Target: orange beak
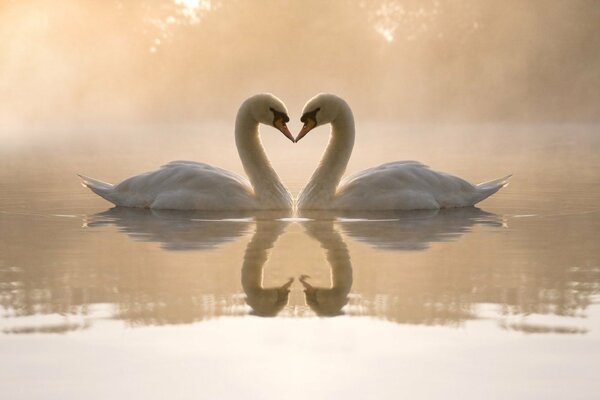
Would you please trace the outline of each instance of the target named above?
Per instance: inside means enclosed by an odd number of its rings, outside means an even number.
[[[316,126],[316,121],[312,120],[313,119],[308,119],[306,123],[304,125],[301,130],[296,137],[295,142],[297,142],[301,139]]]
[[[284,134],[284,136],[291,140],[294,144],[296,142],[295,141],[293,136],[289,130],[283,119],[277,119],[274,124],[275,127]]]

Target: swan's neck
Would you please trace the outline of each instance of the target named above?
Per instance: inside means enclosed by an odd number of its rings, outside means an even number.
[[[288,191],[282,183],[279,177],[271,165],[260,140],[258,127],[258,123],[247,110],[241,109],[236,119],[235,136],[236,144],[241,161],[245,171],[253,187],[256,198],[264,208],[283,209],[291,208],[291,196]]]
[[[330,139],[319,165],[299,197],[299,208],[325,208],[331,202],[335,195],[337,187],[345,171],[351,155],[354,143],[355,135],[355,128],[353,115],[349,107],[346,104],[340,111],[337,118],[331,122],[331,128]]]

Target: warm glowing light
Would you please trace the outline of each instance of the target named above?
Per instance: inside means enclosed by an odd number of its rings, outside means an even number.
[[[194,25],[199,24],[203,17],[208,13],[218,8],[220,3],[219,1],[211,0],[172,0],[172,4],[176,7],[174,15],[151,16],[146,18],[146,22],[157,29],[158,38],[152,39],[153,45],[148,49],[152,53],[156,53],[162,45],[172,39],[173,35],[173,30],[177,26]]]
[[[199,8],[200,4],[200,0],[175,0],[176,4],[186,8],[186,9],[193,10]]]
[[[383,39],[389,43],[393,41],[394,40],[394,36],[395,28],[391,27],[387,27],[380,25],[376,25],[375,29],[383,38]]]
[[[374,12],[378,20],[375,25],[375,30],[389,43],[394,40],[395,33],[399,25],[399,17],[405,14],[404,8],[399,4],[395,2],[385,2]]]
[[[183,16],[187,18],[193,23],[199,22],[200,18],[200,12],[205,11],[210,11],[212,7],[210,0],[174,0],[175,4],[181,7],[181,12]]]
[[[437,1],[432,2],[428,7],[418,6],[418,8],[412,8],[397,0],[383,0],[371,13],[371,17],[375,31],[389,44],[397,39],[403,39],[407,41],[411,41],[417,39],[418,37],[427,35],[430,30],[430,26],[435,26],[437,17],[440,11],[440,3]]]

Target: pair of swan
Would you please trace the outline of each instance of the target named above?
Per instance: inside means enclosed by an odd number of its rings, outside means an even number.
[[[450,208],[472,206],[493,194],[507,184],[509,176],[477,185],[472,184],[458,177],[435,171],[416,161],[398,161],[384,164],[355,174],[341,181],[354,146],[355,131],[353,114],[348,104],[340,97],[330,94],[320,94],[311,99],[304,107],[301,120],[304,124],[297,137],[293,137],[286,124],[289,120],[287,109],[282,101],[270,94],[259,94],[248,98],[240,107],[235,122],[235,140],[239,155],[249,181],[239,175],[207,164],[190,161],[174,161],[157,170],[134,176],[114,185],[83,176],[83,184],[100,196],[118,206],[160,209],[201,210],[285,210],[293,208],[295,201],[269,162],[259,137],[259,124],[272,125],[295,143],[317,126],[331,123],[331,137],[322,159],[310,180],[298,197],[297,206],[299,210],[408,210]]]

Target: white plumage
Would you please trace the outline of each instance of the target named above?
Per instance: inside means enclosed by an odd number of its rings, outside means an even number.
[[[160,209],[201,210],[249,210],[272,209],[290,209],[293,204],[292,197],[271,166],[260,141],[258,129],[259,123],[271,125],[282,131],[288,138],[292,138],[285,124],[288,120],[285,105],[273,95],[261,94],[249,98],[241,106],[238,112],[235,131],[236,145],[245,170],[251,181],[232,172],[206,164],[192,161],[173,161],[156,170],[128,178],[118,184],[114,185],[81,175],[84,185],[103,198],[118,206]]]
[[[341,180],[353,149],[355,133],[353,116],[350,108],[344,100],[332,94],[320,94],[309,101],[304,107],[302,120],[305,125],[295,141],[297,141],[316,126],[331,123],[331,138],[323,157],[309,182],[299,195],[298,209],[367,210],[409,210],[449,208],[471,206],[490,196],[508,184],[509,175],[505,177],[477,185],[473,185],[461,178],[445,173],[432,170],[427,166],[417,161],[399,161],[387,163],[362,171]]]

